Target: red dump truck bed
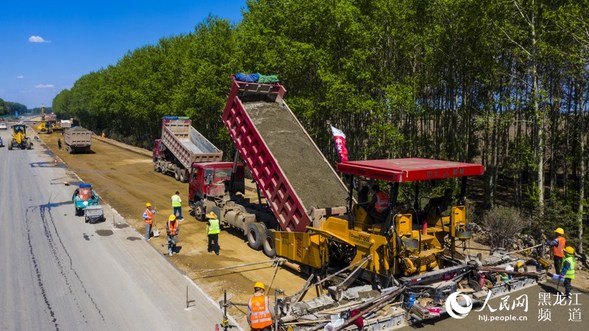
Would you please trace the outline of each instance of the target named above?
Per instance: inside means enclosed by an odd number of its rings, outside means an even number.
[[[282,230],[305,232],[307,225],[319,226],[320,222],[330,215],[343,215],[346,211],[347,189],[306,131],[283,100],[285,89],[281,84],[267,84],[249,83],[233,80],[232,88],[222,118],[240,154],[267,201]]]

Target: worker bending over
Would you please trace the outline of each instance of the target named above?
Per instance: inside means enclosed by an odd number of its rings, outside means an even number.
[[[170,215],[168,221],[166,225],[167,236],[168,246],[168,250],[169,256],[171,256],[177,252],[175,252],[179,231],[179,223],[176,218],[174,214]]]

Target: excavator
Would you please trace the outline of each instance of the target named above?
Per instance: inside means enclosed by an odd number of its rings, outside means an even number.
[[[441,278],[448,272],[454,273],[467,272],[459,260],[458,248],[465,247],[472,234],[467,227],[466,208],[464,204],[468,177],[483,175],[484,166],[477,164],[418,158],[352,161],[338,163],[337,168],[349,184],[348,212],[346,216],[332,216],[323,221],[319,227],[307,227],[307,232],[271,231],[270,236],[275,248],[276,255],[297,263],[310,273],[326,275],[330,269],[349,270],[349,282],[358,279],[386,286],[393,284],[399,279],[406,282],[422,281],[424,275]],[[458,183],[457,179],[462,179],[457,201],[448,206],[448,213],[428,213],[422,208],[419,193],[419,183],[426,181],[438,182],[446,180]],[[359,178],[365,181],[386,183],[390,189],[388,196],[388,205],[383,220],[373,220],[362,204],[355,203],[354,193]],[[410,191],[413,183],[414,196],[413,207],[410,202],[399,203],[400,191]]]
[[[23,123],[19,123],[12,126],[12,137],[8,145],[8,149],[11,150],[14,148],[28,149],[32,149],[32,144],[27,136],[26,131],[26,127]]]

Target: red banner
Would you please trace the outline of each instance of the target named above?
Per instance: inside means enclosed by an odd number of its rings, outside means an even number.
[[[344,133],[340,130],[332,126],[331,125],[331,129],[333,134],[335,144],[338,154],[340,162],[347,162],[348,160],[348,152],[346,146],[346,137]]]

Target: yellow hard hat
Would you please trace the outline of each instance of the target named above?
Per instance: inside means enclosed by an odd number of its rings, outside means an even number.
[[[150,207],[153,205],[149,202],[146,202],[146,207]]]
[[[575,251],[573,247],[569,246],[568,246],[564,249],[565,253],[572,255],[576,254],[575,253]]]
[[[206,214],[207,219],[208,218],[217,218],[217,216],[215,212],[212,211]]]
[[[254,289],[258,288],[264,290],[265,290],[265,287],[263,283],[261,282],[256,282],[254,285]]]
[[[172,221],[176,220],[176,216],[172,214],[169,216],[169,220]]]
[[[564,235],[564,230],[562,228],[558,228],[553,232],[560,234],[560,235]]]

